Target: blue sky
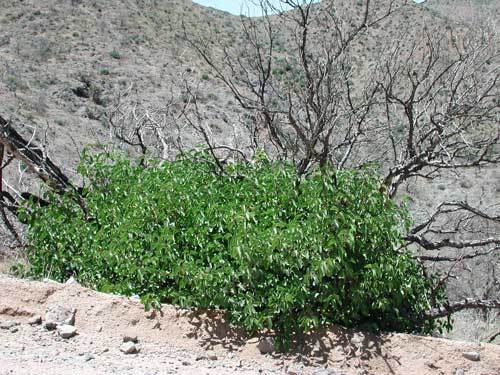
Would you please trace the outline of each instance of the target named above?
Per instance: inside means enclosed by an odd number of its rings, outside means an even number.
[[[192,0],[195,2],[205,6],[209,6],[218,9],[226,11],[237,15],[242,14],[253,16],[257,16],[261,15],[260,8],[252,3],[252,1],[246,0]],[[277,5],[279,4],[279,0],[272,0]],[[425,0],[414,0],[418,3]]]
[[[260,7],[253,4],[252,5],[252,1],[244,0],[192,0],[195,2],[202,5],[211,7],[229,12],[237,15],[242,14],[253,16],[257,16],[261,15]],[[273,1],[276,5],[280,4],[278,0]]]

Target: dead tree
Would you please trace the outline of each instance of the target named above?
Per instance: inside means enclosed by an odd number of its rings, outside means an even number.
[[[391,166],[385,180],[388,196],[394,196],[402,182],[412,177],[431,178],[445,170],[457,170],[498,164],[500,160],[500,128],[499,124],[500,101],[500,51],[497,46],[499,36],[488,30],[462,30],[458,34],[451,28],[433,27],[424,29],[422,37],[412,38],[402,34],[383,54],[380,69],[380,85],[384,101],[385,133],[390,142]]]
[[[20,161],[28,170],[33,175],[49,188],[59,194],[63,194],[67,193],[71,194],[85,212],[86,210],[85,201],[81,194],[81,190],[73,184],[67,176],[62,171],[48,156],[44,154],[44,148],[25,138],[17,131],[14,128],[11,122],[0,116],[0,211],[3,222],[8,229],[20,244],[22,242],[22,238],[15,226],[8,217],[7,210],[16,216],[24,200],[33,200],[43,205],[45,202],[43,198],[29,191],[22,191],[18,192],[14,195],[4,189],[4,177],[3,173],[6,167],[14,160]]]
[[[126,91],[116,93],[114,102],[108,108],[105,115],[110,131],[109,138],[111,142],[121,148],[125,146],[132,148],[135,154],[141,155],[143,166],[147,158],[157,158],[164,161],[173,158],[185,148],[183,142],[189,130],[184,119],[193,99],[189,95],[185,95],[185,100],[181,100],[180,96],[171,92],[168,99],[157,105],[143,102],[134,92],[132,85]]]
[[[255,132],[258,136],[257,142],[275,158],[293,160],[300,174],[304,174],[315,164],[324,165],[332,162],[339,170],[346,166],[362,136],[371,125],[378,86],[371,72],[362,72],[354,68],[352,48],[363,36],[366,31],[382,22],[405,5],[406,1],[388,1],[376,8],[368,0],[359,14],[352,14],[349,10],[353,4],[346,4],[343,9],[330,0],[316,5],[314,1],[287,1],[280,2],[293,10],[273,16],[270,12],[278,10],[270,1],[260,1],[265,16],[258,19],[242,18],[243,42],[242,46],[218,45],[220,49],[212,47],[214,41],[186,34],[187,40],[230,91],[241,107],[256,114]],[[360,88],[353,85],[354,76],[363,74],[362,80],[369,83]],[[291,35],[291,41],[286,40],[285,35]]]

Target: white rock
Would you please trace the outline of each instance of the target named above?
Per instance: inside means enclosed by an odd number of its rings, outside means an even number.
[[[0,329],[10,329],[18,325],[18,323],[14,321],[5,321],[1,323],[0,324]]]
[[[124,343],[120,346],[120,351],[121,351],[126,354],[134,354],[138,352],[138,350],[135,344],[134,343],[129,341]]]
[[[59,336],[65,339],[71,338],[72,337],[76,335],[77,331],[77,330],[74,326],[70,325],[62,324],[64,325],[59,325],[58,324],[57,329]]]
[[[33,325],[38,325],[42,323],[42,317],[39,315],[34,315],[28,320],[28,324]]]
[[[69,285],[79,285],[78,281],[72,276],[66,281],[66,283],[64,284]]]
[[[61,305],[50,305],[46,312],[45,318],[45,322],[44,327],[50,330],[55,328],[59,325],[74,325],[75,318],[75,314],[76,310],[73,308],[66,307]]]
[[[479,352],[475,352],[471,351],[472,352],[466,352],[462,353],[463,357],[469,360],[474,361],[480,361],[480,354]]]

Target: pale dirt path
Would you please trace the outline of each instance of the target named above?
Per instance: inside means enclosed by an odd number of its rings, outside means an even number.
[[[164,305],[161,314],[146,313],[138,301],[124,297],[98,293],[76,285],[67,285],[50,282],[36,282],[16,279],[0,275],[0,321],[13,320],[21,323],[15,333],[0,328],[0,375],[8,374],[25,375],[32,374],[77,375],[104,374],[146,375],[181,374],[191,375],[240,374],[313,374],[322,368],[339,369],[346,375],[371,374],[428,374],[451,375],[462,373],[466,375],[500,375],[500,346],[459,342],[439,339],[399,334],[376,336],[335,328],[321,334],[310,336],[300,351],[288,356],[261,355],[257,347],[258,338],[242,338],[226,324],[221,313],[195,313]],[[28,318],[38,313],[43,316],[49,305],[60,304],[77,308],[76,325],[78,336],[65,340],[39,326],[26,325]],[[124,334],[138,334],[140,353],[135,355],[125,355],[118,350]],[[479,362],[468,361],[461,354],[467,351],[478,351],[482,355]]]

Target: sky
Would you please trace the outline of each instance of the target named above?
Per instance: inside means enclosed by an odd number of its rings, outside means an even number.
[[[261,16],[260,7],[252,3],[252,1],[246,0],[192,0],[195,2],[202,5],[211,7],[229,12],[236,15],[244,14],[248,16]],[[272,0],[277,5],[279,4],[279,0]],[[425,0],[415,0],[415,2],[419,3]],[[258,1],[254,1],[255,4]]]
[[[252,1],[244,0],[192,0],[195,2],[202,5],[211,7],[229,12],[236,15],[244,14],[248,16],[260,16],[261,14],[259,5],[252,4]],[[273,3],[277,5],[279,4],[279,0],[274,0]],[[254,1],[255,4],[259,1]]]

